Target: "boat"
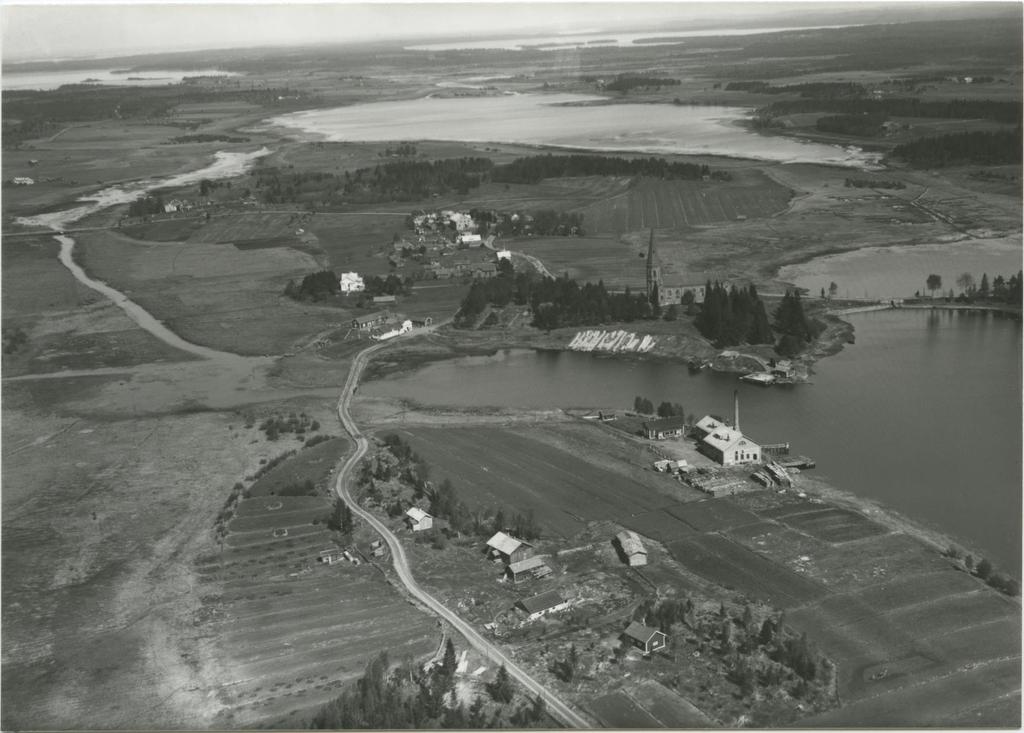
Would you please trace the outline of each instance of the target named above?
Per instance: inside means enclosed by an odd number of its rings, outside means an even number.
[[[768,386],[774,384],[777,378],[772,374],[768,372],[755,372],[747,374],[741,376],[739,380],[764,386]]]

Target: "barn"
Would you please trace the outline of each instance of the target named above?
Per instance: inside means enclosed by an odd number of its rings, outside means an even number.
[[[533,555],[534,551],[533,545],[500,531],[487,540],[488,556],[492,559],[499,559],[508,565],[522,561]]]
[[[645,653],[649,654],[664,648],[667,642],[667,637],[665,633],[657,629],[654,629],[634,621],[629,624],[623,635],[627,641]]]
[[[409,529],[415,532],[430,529],[433,525],[433,517],[418,507],[412,507],[406,511],[406,523]]]
[[[541,578],[551,574],[551,568],[547,566],[543,559],[538,556],[532,556],[523,560],[510,564],[506,569],[506,576],[514,583],[533,578]]]
[[[630,566],[642,566],[647,564],[648,556],[647,551],[639,537],[635,532],[629,530],[625,530],[618,533],[615,538],[623,560]]]

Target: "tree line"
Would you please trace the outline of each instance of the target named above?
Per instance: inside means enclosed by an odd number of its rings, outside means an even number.
[[[955,119],[986,119],[1005,123],[1020,124],[1022,116],[1021,105],[1017,102],[960,99],[948,100],[924,100],[910,97],[900,98],[896,97],[877,99],[872,98],[816,97],[816,98],[776,101],[758,110],[760,114],[775,116],[814,112],[827,112],[851,115],[868,115],[876,117],[909,117]]]
[[[668,161],[663,158],[652,157],[632,158],[581,154],[565,155],[546,154],[515,159],[509,163],[495,166],[491,173],[491,178],[494,182],[532,184],[547,178],[594,176],[646,176],[667,179],[697,180],[706,175],[714,177],[715,173],[706,165]],[[717,172],[720,178],[727,173]]]
[[[727,83],[725,91],[744,91],[752,93],[769,94],[779,94],[796,93],[803,98],[826,99],[835,98],[858,97],[867,95],[867,89],[859,83],[847,82],[815,82],[778,86],[774,86],[765,81],[736,81]]]
[[[774,338],[765,308],[753,284],[743,288],[732,287],[728,289],[720,283],[708,281],[705,288],[705,300],[694,322],[699,332],[719,347],[737,345],[742,343],[753,344],[773,343]]]
[[[677,86],[681,84],[680,80],[676,79],[658,76],[651,76],[627,74],[620,74],[610,81],[604,83],[603,88],[606,90],[627,93],[634,89],[646,89],[650,88],[659,89],[664,86]]]
[[[647,398],[637,395],[634,400],[634,410],[639,414],[647,415],[656,414],[659,418],[678,417],[686,416],[684,408],[681,404],[662,401],[658,406],[656,410],[652,401]]]
[[[453,644],[449,638],[441,663],[424,670],[410,660],[396,666],[392,666],[388,653],[384,650],[368,663],[363,675],[337,697],[323,706],[313,717],[309,725],[310,729],[353,730],[387,729],[461,729],[552,727],[553,723],[542,698],[538,696],[513,708],[508,707],[515,697],[515,688],[504,665],[500,667],[495,680],[486,687],[490,703],[479,694],[468,707],[459,700],[455,687],[456,658]]]
[[[340,294],[340,279],[334,270],[322,270],[305,276],[298,284],[293,280],[289,280],[283,292],[284,295],[300,302],[318,302],[332,298]],[[373,275],[364,278],[364,290],[357,294],[360,307],[366,299],[381,295],[402,295],[412,291],[412,278],[402,278],[394,274],[383,277]]]
[[[1021,140],[1021,125],[1011,130],[989,132],[981,131],[956,133],[940,136],[923,138],[895,146],[888,157],[907,162],[914,167],[931,168],[967,164],[1018,164],[1022,161]]]
[[[884,131],[883,124],[886,120],[885,115],[875,114],[846,114],[842,115],[831,115],[822,117],[816,120],[815,127],[818,131],[829,133],[840,134],[861,137],[875,137],[881,135]]]

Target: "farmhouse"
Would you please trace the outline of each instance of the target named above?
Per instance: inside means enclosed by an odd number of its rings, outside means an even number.
[[[349,272],[340,274],[340,292],[343,293],[361,292],[365,290],[365,284],[363,278],[358,274],[354,272]]]
[[[472,247],[479,247],[482,243],[482,239],[480,234],[462,234],[459,238],[459,243],[465,245]]]
[[[630,530],[625,530],[618,533],[615,538],[623,558],[629,566],[642,566],[647,564],[648,553],[642,542],[637,534]]]
[[[381,325],[387,322],[389,315],[387,311],[379,311],[368,314],[354,318],[352,322],[352,327],[361,330],[368,330],[376,326]]]
[[[538,556],[531,556],[524,560],[510,564],[506,569],[506,576],[514,583],[533,578],[541,578],[551,574],[552,570],[547,566],[542,558]]]
[[[35,181],[31,178],[27,177],[14,177],[11,182],[15,185],[34,185]]]
[[[645,422],[643,426],[644,435],[649,439],[655,439],[660,440],[671,437],[679,437],[685,435],[686,425],[685,418],[679,416],[677,417],[664,418]]]
[[[421,509],[416,507],[412,507],[406,511],[406,517],[405,521],[409,529],[415,532],[430,529],[433,525],[433,517]]]
[[[489,558],[498,559],[509,565],[522,561],[533,555],[534,549],[531,544],[513,537],[503,532],[499,531],[486,542]]]
[[[551,590],[526,599],[521,600],[518,604],[528,615],[528,620],[532,621],[540,618],[545,615],[558,612],[567,609],[570,605],[569,601],[565,600],[557,591]]]
[[[501,249],[496,251],[496,259],[500,261],[501,260],[506,260],[511,261],[512,259],[511,251],[506,249]]]
[[[344,555],[343,551],[337,548],[331,548],[319,552],[318,557],[318,562],[325,564],[330,565],[343,559]]]
[[[649,654],[664,648],[667,640],[666,634],[660,630],[651,628],[637,622],[631,622],[624,632],[624,638],[646,654]]]

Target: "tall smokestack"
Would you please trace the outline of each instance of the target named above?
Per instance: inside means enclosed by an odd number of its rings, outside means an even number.
[[[738,390],[734,390],[734,428],[736,431],[740,431],[739,413],[739,409]]]

